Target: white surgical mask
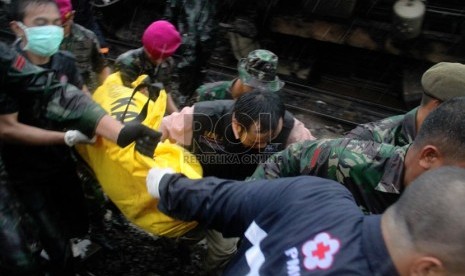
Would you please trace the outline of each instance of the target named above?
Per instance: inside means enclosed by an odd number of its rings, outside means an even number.
[[[27,27],[22,23],[18,21],[18,25],[24,30],[27,40],[27,43],[24,48],[24,50],[29,51],[35,54],[40,56],[47,57],[51,56],[58,51],[64,36],[63,28],[59,26],[53,25],[39,26],[31,27]]]

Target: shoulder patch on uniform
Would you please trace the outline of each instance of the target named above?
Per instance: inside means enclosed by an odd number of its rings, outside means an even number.
[[[26,64],[26,62],[25,58],[21,55],[17,55],[13,63],[13,68],[17,69],[15,70],[21,71],[23,69]]]

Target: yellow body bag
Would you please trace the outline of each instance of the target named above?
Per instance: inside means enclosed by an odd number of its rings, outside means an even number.
[[[167,141],[158,143],[153,159],[140,154],[134,148],[134,143],[122,149],[114,143],[99,136],[95,144],[77,146],[77,150],[81,156],[93,170],[103,190],[122,212],[127,219],[148,232],[158,235],[169,237],[179,237],[195,227],[198,223],[179,221],[165,215],[157,209],[157,201],[148,194],[145,181],[149,169],[153,167],[162,168],[169,167],[178,172],[182,173],[190,178],[200,178],[202,174],[201,167],[194,156],[183,148]],[[114,73],[107,78],[103,85],[98,88],[93,95],[94,100],[98,103],[113,117],[119,119],[129,103],[129,107],[126,113],[125,121],[130,121],[139,114],[148,98],[141,93],[136,93],[130,103],[129,102],[132,94],[132,89],[123,86],[119,73]],[[162,89],[156,101],[149,101],[146,119],[141,123],[154,129],[158,129],[165,111],[167,94]]]

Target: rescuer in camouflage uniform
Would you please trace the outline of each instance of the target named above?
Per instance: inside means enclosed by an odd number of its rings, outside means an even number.
[[[146,74],[150,78],[146,81],[152,83],[162,83],[168,95],[167,102],[167,113],[169,114],[179,110],[171,97],[171,78],[175,64],[174,59],[171,57],[181,44],[181,38],[179,33],[171,23],[163,20],[159,20],[154,22],[145,29],[142,39],[143,47],[136,49],[130,50],[120,55],[115,62],[115,71],[120,71],[123,84],[127,87],[133,87],[132,83],[141,75]]]
[[[216,9],[217,1],[207,0],[167,0],[165,16],[178,27],[183,37],[183,42],[179,52],[181,58],[177,65],[179,77],[179,92],[186,97],[191,97],[194,93],[196,88],[200,86],[204,78],[204,70],[214,47],[215,40],[215,36],[217,29]]]
[[[465,97],[457,97],[442,104],[426,118],[415,140],[411,146],[397,147],[387,144],[381,144],[371,141],[359,141],[345,138],[332,140],[306,141],[293,144],[283,151],[272,156],[264,163],[258,166],[255,172],[249,179],[266,179],[302,175],[309,175],[318,176],[338,181],[351,191],[358,205],[370,213],[381,213],[398,198],[403,189],[420,174],[429,169],[445,165],[451,165],[465,167],[465,129],[463,125],[465,118]]]
[[[62,20],[62,25],[64,29],[64,38],[59,49],[68,51],[74,54],[76,60],[76,64],[79,69],[85,84],[91,93],[103,82],[110,73],[110,69],[106,60],[102,53],[100,51],[101,48],[96,35],[90,30],[78,24],[74,23],[74,13],[70,0],[56,0],[59,7]]]
[[[271,179],[283,177],[302,175],[313,175],[338,181],[351,189],[358,204],[362,206],[371,213],[382,213],[384,209],[396,201],[402,188],[403,163],[408,147],[396,147],[386,144],[380,144],[369,141],[360,141],[343,138],[339,139],[327,139],[294,143],[283,151],[272,156],[264,163],[260,164],[249,179]]]
[[[345,137],[363,140],[374,141],[380,143],[386,143],[398,146],[410,144],[415,138],[422,123],[429,113],[436,108],[443,102],[451,98],[459,96],[465,96],[465,65],[458,63],[441,62],[428,69],[423,75],[421,80],[424,92],[420,106],[403,115],[394,116],[378,121],[360,125],[348,133]]]
[[[198,101],[205,101],[223,99],[236,99],[244,93],[251,92],[254,88],[257,90],[265,90],[273,92],[279,91],[284,86],[284,82],[282,82],[276,74],[278,63],[278,57],[273,53],[267,50],[259,49],[249,53],[247,57],[240,60],[238,64],[238,77],[231,81],[222,81],[205,84],[199,87],[196,91],[198,97]]]

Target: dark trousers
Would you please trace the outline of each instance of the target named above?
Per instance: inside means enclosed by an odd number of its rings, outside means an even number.
[[[51,176],[46,181],[31,183],[15,183],[14,188],[18,195],[20,201],[25,207],[28,213],[30,213],[37,228],[40,240],[50,259],[50,270],[53,275],[72,275],[71,252],[69,238],[85,235],[88,229],[88,218],[81,185],[74,168],[68,170],[63,170],[58,173]]]
[[[21,206],[18,201],[10,186],[5,173],[0,172],[0,263],[0,275],[40,275],[40,261],[39,254],[41,249],[34,226],[31,219]]]

